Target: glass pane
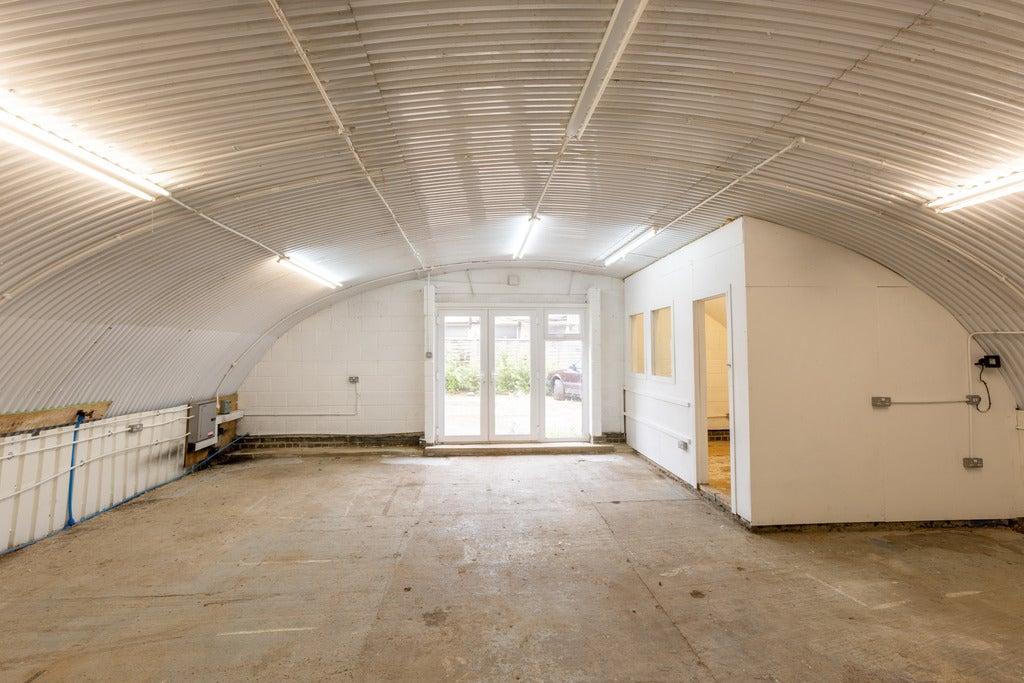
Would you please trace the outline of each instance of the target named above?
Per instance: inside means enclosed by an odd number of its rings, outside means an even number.
[[[632,373],[643,374],[645,370],[644,337],[644,315],[641,313],[630,316],[630,341],[631,361],[630,365]]]
[[[496,315],[494,319],[494,380],[495,434],[505,436],[528,436],[532,433],[531,406],[531,344],[530,339],[531,315]]]
[[[581,315],[574,313],[553,313],[547,315],[547,336],[558,336],[581,335]]]
[[[652,345],[652,374],[657,376],[672,377],[672,312],[670,306],[651,311]]]
[[[545,438],[581,438],[583,433],[583,404],[582,400],[584,372],[582,360],[582,340],[546,340],[545,345],[545,361],[546,379],[545,402]]]
[[[481,436],[481,328],[481,316],[445,315],[443,327],[444,361],[444,435],[449,436]]]

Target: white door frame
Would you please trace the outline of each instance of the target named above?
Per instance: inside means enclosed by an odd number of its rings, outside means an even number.
[[[547,335],[547,314],[552,313],[578,313],[581,317],[582,364],[585,369],[589,348],[587,329],[587,306],[574,304],[554,305],[488,303],[476,306],[460,304],[437,304],[436,323],[435,407],[438,443],[564,441],[585,440],[589,438],[590,377],[584,372],[582,384],[582,434],[578,437],[551,440],[545,437],[545,412],[546,378],[545,359]],[[447,315],[479,316],[481,320],[481,387],[481,431],[479,436],[447,436],[444,430],[445,368],[444,317]],[[531,315],[531,433],[527,435],[495,435],[494,397],[495,348],[494,339],[494,318],[501,315]]]
[[[436,367],[435,403],[437,418],[437,433],[442,443],[474,443],[486,440],[489,421],[488,408],[490,402],[484,398],[488,395],[487,379],[489,375],[487,365],[487,355],[489,322],[488,310],[480,308],[468,308],[461,307],[438,310],[436,317],[437,336],[436,341],[437,358]],[[445,371],[447,348],[444,339],[444,319],[446,315],[455,316],[479,316],[481,321],[480,344],[480,384],[479,405],[480,415],[479,434],[466,436],[459,435],[451,436],[445,434]]]
[[[489,419],[487,433],[484,440],[490,442],[533,442],[539,439],[542,419],[538,412],[537,391],[538,393],[537,376],[538,357],[536,340],[540,325],[541,316],[537,310],[529,307],[517,308],[492,308],[487,309],[488,331],[488,347],[486,351],[488,358],[488,391],[485,399],[489,405],[488,410]],[[496,404],[497,394],[496,390],[497,368],[495,327],[497,318],[504,316],[528,316],[530,321],[530,392],[529,396],[530,408],[530,430],[528,434],[497,434],[497,426]]]

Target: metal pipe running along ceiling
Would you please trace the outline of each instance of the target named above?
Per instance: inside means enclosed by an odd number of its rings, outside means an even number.
[[[75,3],[20,0],[0,7],[0,108],[20,111],[171,194],[148,202],[1,140],[0,322],[0,411],[11,411],[100,399],[114,400],[114,414],[163,407],[237,385],[280,322],[373,284],[462,263],[504,262],[520,248],[526,216],[542,216],[525,256],[591,272],[635,235],[656,233],[603,270],[623,277],[742,214],[759,217],[839,243],[891,267],[945,305],[970,331],[1024,329],[1024,194],[1015,193],[941,212],[927,205],[942,197],[978,197],[990,183],[1012,184],[1024,151],[1024,3],[956,0],[764,3],[756,1],[547,3],[354,0],[346,4],[289,0]],[[1020,401],[1024,398],[1024,340],[991,334],[977,339],[1006,358],[1005,372]],[[326,297],[322,285],[284,269],[275,253],[311,265],[347,287]]]

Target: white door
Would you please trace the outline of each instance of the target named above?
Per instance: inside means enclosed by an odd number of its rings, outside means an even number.
[[[488,411],[489,401],[485,401],[488,362],[485,354],[488,325],[487,311],[445,311],[438,316],[439,327],[438,334],[440,354],[438,361],[439,390],[438,413],[441,441],[446,442],[479,442],[487,439]]]
[[[489,441],[536,441],[540,435],[537,397],[541,389],[535,370],[537,358],[537,323],[540,316],[534,311],[492,310],[489,315],[490,378],[488,389],[488,399],[490,403]]]

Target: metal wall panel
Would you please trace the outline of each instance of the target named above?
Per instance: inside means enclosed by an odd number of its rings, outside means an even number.
[[[582,140],[568,147],[540,210],[542,224],[527,252],[528,265],[599,269],[602,256],[639,226],[662,226],[683,212],[694,211],[604,273],[622,277],[744,213],[814,234],[878,260],[935,297],[971,331],[1024,328],[1024,199],[1019,195],[942,216],[922,206],[942,188],[1024,155],[1024,8],[1018,0],[889,1],[795,0],[651,0]],[[382,202],[367,182],[267,0],[100,1],[16,0],[0,7],[0,85],[3,91],[75,124],[76,133],[128,157],[181,200],[277,251],[302,254],[332,271],[352,288],[425,275]],[[91,400],[113,400],[113,414],[166,406],[233,390],[266,345],[289,324],[338,298],[276,265],[270,253],[164,200],[148,205],[5,145],[0,160],[0,412]],[[508,260],[546,178],[615,2],[531,2],[500,0],[282,0],[281,7],[378,187],[429,269]],[[983,345],[1008,357],[1005,372],[1024,403],[1024,341],[983,336]],[[706,199],[799,136],[808,141],[701,206]]]
[[[65,527],[68,522],[68,492],[72,489],[72,512],[76,521],[81,521],[154,487],[176,478],[184,472],[185,441],[188,406],[126,415],[85,423],[78,427],[70,426],[1,438],[0,444],[0,552],[37,540]],[[75,448],[75,467],[71,468],[72,444]],[[139,425],[137,431],[130,431],[130,425]],[[74,470],[73,486],[70,480]]]

